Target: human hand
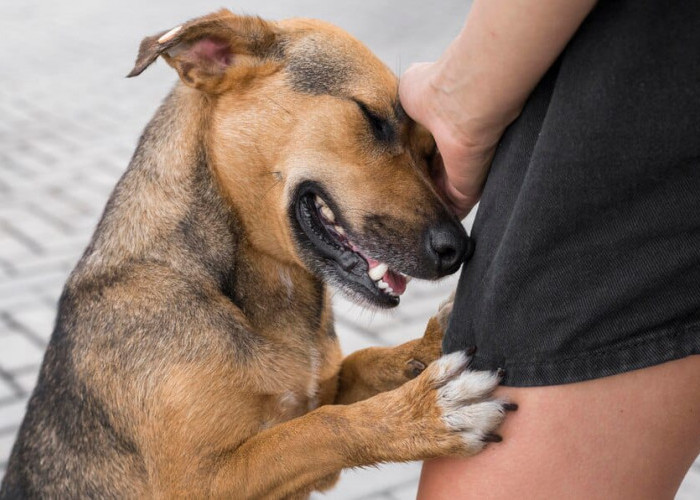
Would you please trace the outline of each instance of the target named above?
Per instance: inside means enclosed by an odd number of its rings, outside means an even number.
[[[404,109],[409,116],[429,130],[434,136],[439,153],[436,158],[432,170],[433,181],[442,192],[447,202],[460,219],[466,216],[479,200],[497,144],[507,124],[504,120],[488,118],[480,115],[480,109],[469,109],[468,104],[436,83],[436,77],[439,71],[438,63],[420,63],[410,66],[400,79],[399,90],[400,100]]]
[[[505,129],[520,113],[531,91],[564,47],[597,0],[526,0],[515,2],[508,0],[474,0],[463,28],[437,62],[413,65],[402,76],[399,87],[399,96],[405,111],[433,134],[441,155],[434,170],[435,181],[459,217],[464,217],[478,201],[497,145]]]

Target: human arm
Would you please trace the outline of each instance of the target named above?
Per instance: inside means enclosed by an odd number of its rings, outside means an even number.
[[[459,217],[464,217],[478,201],[497,145],[505,129],[519,114],[531,91],[566,45],[594,5],[596,0],[475,0],[462,30],[437,62],[412,65],[401,77],[399,92],[403,107],[410,116],[430,130],[434,136],[442,159],[436,167],[434,179]]]

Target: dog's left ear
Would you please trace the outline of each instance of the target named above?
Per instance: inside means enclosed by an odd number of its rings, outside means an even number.
[[[195,88],[208,92],[215,92],[220,89],[228,70],[233,67],[250,66],[264,59],[275,55],[279,44],[278,37],[273,25],[257,17],[238,16],[223,8],[221,11],[193,20],[172,29],[144,39],[141,43],[135,66],[127,77],[138,76],[161,55],[176,70],[184,83]]]

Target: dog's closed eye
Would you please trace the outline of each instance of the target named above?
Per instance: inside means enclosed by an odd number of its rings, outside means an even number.
[[[358,100],[354,100],[362,112],[365,118],[371,127],[374,137],[379,141],[385,143],[393,142],[395,138],[395,130],[390,122],[373,111],[364,103]]]

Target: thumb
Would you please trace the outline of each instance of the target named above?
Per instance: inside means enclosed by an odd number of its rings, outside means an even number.
[[[442,156],[438,150],[432,169],[431,176],[433,181],[438,190],[442,195],[449,208],[455,213],[460,220],[464,218],[478,201],[478,196],[468,196],[461,192],[451,181],[446,171]]]
[[[399,81],[399,100],[407,114],[416,121],[426,126],[428,119],[428,110],[425,105],[425,97],[428,93],[430,85],[429,81],[434,63],[428,62],[410,64],[408,69],[404,72]]]

